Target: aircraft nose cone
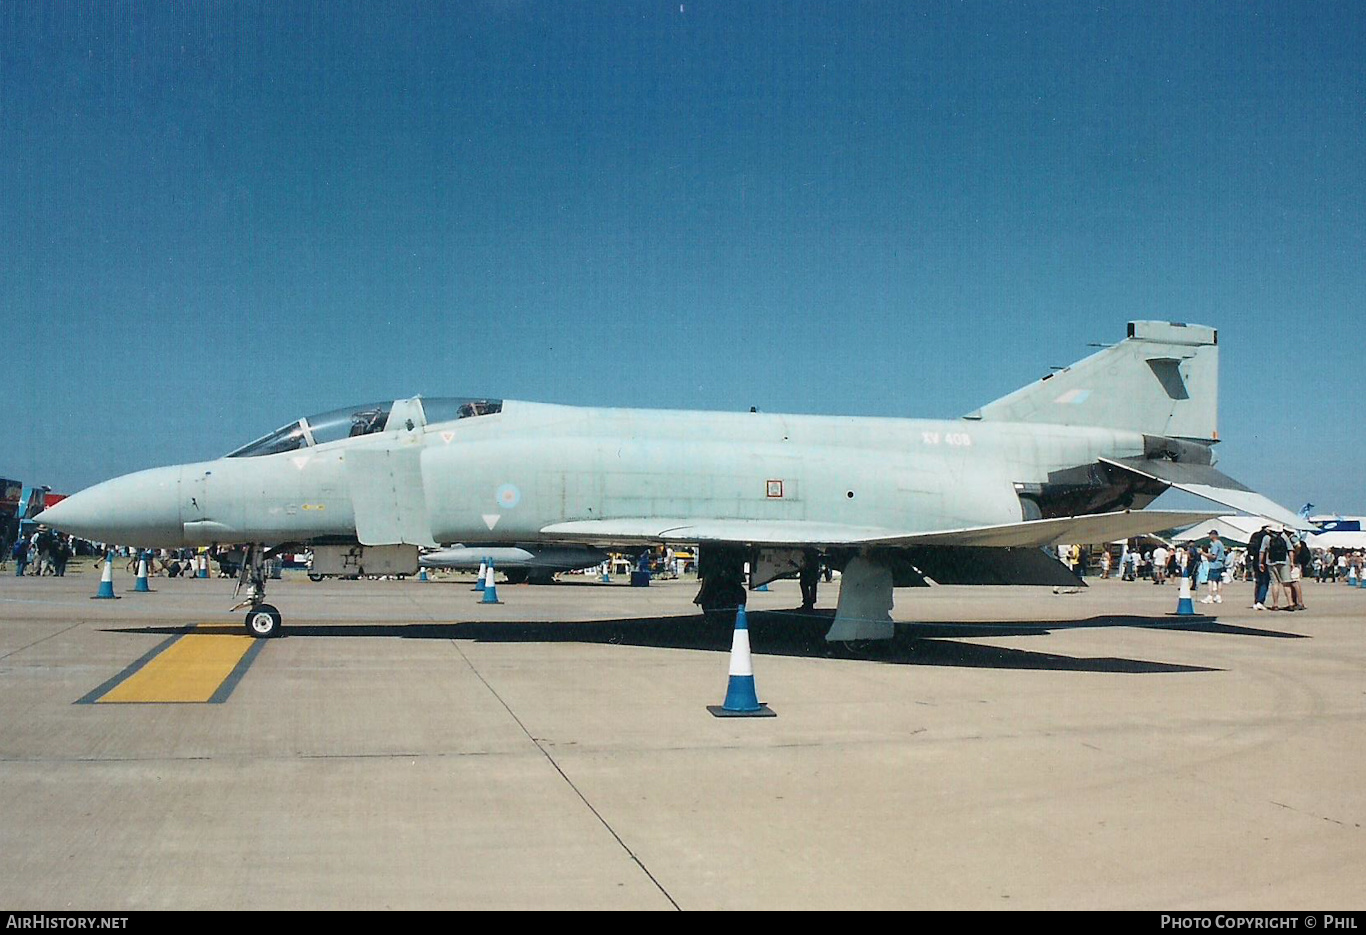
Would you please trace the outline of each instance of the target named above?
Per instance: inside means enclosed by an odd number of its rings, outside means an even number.
[[[183,536],[180,515],[180,470],[178,466],[141,471],[109,480],[70,496],[42,512],[35,520],[58,530],[105,543],[146,547],[175,547],[182,544]]]

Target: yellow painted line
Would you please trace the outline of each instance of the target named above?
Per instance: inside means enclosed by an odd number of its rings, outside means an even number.
[[[235,674],[249,651],[260,648],[261,641],[246,635],[191,631],[168,645],[126,678],[96,699],[96,703],[145,703],[208,702],[213,700],[228,679]]]

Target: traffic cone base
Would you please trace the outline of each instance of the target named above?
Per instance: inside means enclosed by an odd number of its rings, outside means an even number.
[[[757,709],[751,711],[733,710],[729,709],[724,706],[708,705],[707,709],[714,717],[723,718],[748,717],[776,717],[777,713],[762,703]]]

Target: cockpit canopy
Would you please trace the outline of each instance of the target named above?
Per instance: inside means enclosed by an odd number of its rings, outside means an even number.
[[[398,418],[411,430],[414,422],[424,425],[498,413],[502,408],[502,400],[473,398],[420,398],[347,407],[296,420],[230,453],[226,457],[251,457],[275,454],[319,445],[349,437],[361,436],[385,431],[392,413],[397,406],[404,414]]]

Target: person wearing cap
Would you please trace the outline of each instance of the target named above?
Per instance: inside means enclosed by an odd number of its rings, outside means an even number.
[[[1225,569],[1227,552],[1216,529],[1211,529],[1208,534],[1209,543],[1202,551],[1202,555],[1208,563],[1208,594],[1202,599],[1202,603],[1222,603],[1221,587]]]

